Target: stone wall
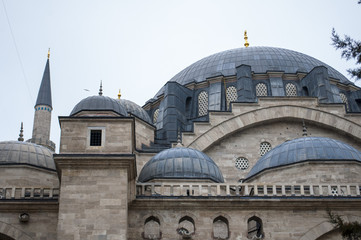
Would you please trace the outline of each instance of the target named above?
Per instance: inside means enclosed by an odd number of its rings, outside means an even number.
[[[142,149],[142,145],[145,144],[143,145],[149,146],[151,142],[154,142],[154,136],[155,128],[148,124],[136,118],[135,119],[135,131],[136,137],[135,135],[136,141],[136,148],[138,149]]]
[[[110,118],[106,118],[96,117],[92,118],[60,118],[61,126],[61,130],[60,151],[58,152],[65,153],[131,153],[133,150],[133,119],[125,118],[118,118],[114,117]],[[97,129],[102,130],[102,146],[89,146],[90,140],[90,130]]]
[[[61,192],[59,203],[58,239],[65,240],[99,239],[116,240],[127,240],[127,234],[128,188],[128,176],[127,169],[123,169],[115,167],[111,168],[103,168],[98,166],[97,168],[90,168],[86,167],[82,169],[67,168],[62,169]]]
[[[52,240],[56,239],[56,232],[58,216],[57,209],[57,204],[55,209],[51,211],[42,209],[48,204],[42,202],[41,206],[36,207],[37,209],[28,210],[31,208],[31,204],[22,203],[22,206],[15,210],[10,210],[11,206],[7,210],[1,209],[6,206],[3,205],[0,210],[0,233],[4,234],[13,238],[17,240]],[[28,222],[24,223],[19,221],[19,214],[24,213],[24,212],[29,214],[30,217]]]
[[[263,206],[256,209],[253,205],[252,200],[239,205],[232,203],[234,209],[230,209],[231,204],[224,203],[219,209],[219,204],[215,203],[205,203],[201,201],[197,204],[192,201],[186,201],[179,202],[179,206],[171,209],[166,209],[167,203],[163,202],[155,209],[147,208],[148,202],[145,200],[141,202],[142,208],[131,208],[129,211],[129,240],[136,240],[143,239],[144,226],[147,218],[153,216],[159,219],[162,240],[166,240],[183,239],[177,232],[179,221],[182,217],[187,216],[194,220],[195,233],[191,239],[213,239],[214,220],[220,216],[228,220],[229,235],[228,239],[241,240],[246,240],[248,232],[248,220],[254,216],[258,217],[262,222],[264,239],[285,240],[294,240],[298,239],[307,240],[316,239],[332,231],[332,227],[328,222],[325,209],[315,207],[307,209],[299,206],[289,207],[281,207],[282,203],[279,203],[279,209],[272,209],[272,207],[267,207],[267,203]],[[346,217],[346,220],[354,220],[361,219],[360,208],[353,209],[336,212]],[[331,239],[342,239],[340,237]],[[204,209],[206,205],[209,209]],[[327,235],[336,235],[332,233]]]
[[[59,180],[56,172],[44,170],[28,166],[0,166],[0,187],[17,187],[21,188],[26,187],[38,187],[43,188],[41,187],[58,188],[59,186]]]

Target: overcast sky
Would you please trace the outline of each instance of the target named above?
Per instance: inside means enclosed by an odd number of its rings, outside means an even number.
[[[160,88],[178,72],[203,57],[228,49],[243,47],[243,31],[248,30],[250,46],[265,46],[280,47],[301,52],[314,57],[330,65],[350,79],[345,69],[354,67],[354,61],[347,62],[340,58],[340,51],[336,51],[331,44],[330,36],[333,26],[340,35],[347,34],[356,39],[361,40],[361,4],[357,4],[357,0],[304,0],[300,1],[282,0],[248,1],[236,0],[203,1],[199,0],[181,1],[163,0],[99,1],[81,0],[74,1],[30,0],[0,0],[0,79],[3,86],[0,96],[1,109],[0,126],[0,141],[18,139],[21,120],[24,122],[24,139],[31,138],[35,103],[46,61],[48,48],[51,47],[50,66],[53,104],[51,138],[59,148],[60,132],[58,116],[68,116],[75,105],[84,98],[98,93],[100,80],[103,80],[103,91],[104,95],[116,98],[120,87],[123,97],[143,106],[146,101],[154,96]]]

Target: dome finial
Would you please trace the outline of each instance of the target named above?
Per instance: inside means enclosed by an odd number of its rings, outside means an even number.
[[[102,96],[103,92],[102,94],[102,80],[101,80],[99,92],[99,96]]]
[[[50,47],[48,50],[48,55],[47,56],[49,60],[50,58]]]
[[[118,99],[122,98],[121,97],[121,90],[119,88]]]
[[[303,120],[303,135],[302,133],[303,137],[307,137],[308,135],[307,131],[307,127],[306,127],[304,119]]]
[[[176,147],[183,147],[183,145],[181,139],[181,134],[180,127],[178,130],[177,143]]]
[[[23,134],[23,122],[21,122],[21,127],[19,136],[18,141],[24,141]]]
[[[245,41],[244,46],[247,48],[249,45],[247,34],[247,30],[245,30],[244,33],[244,39]]]

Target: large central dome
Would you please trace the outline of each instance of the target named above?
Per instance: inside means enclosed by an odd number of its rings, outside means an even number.
[[[324,66],[328,68],[328,72],[330,77],[337,79],[344,83],[348,84],[352,83],[348,79],[336,70],[328,65],[310,56],[294,51],[280,48],[270,47],[250,47],[244,48],[233,49],[217,53],[202,59],[196,62],[183,70],[173,77],[170,81],[174,81],[184,85],[194,81],[199,82],[206,80],[206,78],[219,75],[230,76],[236,74],[236,67],[243,64],[251,66],[254,73],[265,73],[268,71],[283,71],[286,73],[294,73],[301,72],[308,73],[315,67],[320,66]]]

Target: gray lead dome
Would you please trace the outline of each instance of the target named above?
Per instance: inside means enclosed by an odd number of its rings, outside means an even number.
[[[247,176],[247,179],[265,170],[282,166],[284,166],[307,161],[356,161],[361,162],[361,152],[347,144],[333,139],[322,137],[304,137],[296,139],[281,144],[267,153],[259,159],[255,165],[250,171]]]
[[[146,182],[155,179],[205,179],[220,183],[224,181],[222,173],[214,161],[205,154],[197,150],[183,147],[177,147],[164,150],[156,155],[148,162],[145,165],[141,171],[138,180],[140,182]]]
[[[70,115],[71,116],[82,111],[112,111],[119,114],[123,116],[127,116],[127,112],[125,108],[119,104],[116,100],[109,97],[103,96],[90,96],[80,101],[73,109]]]
[[[236,67],[242,65],[249,65],[254,73],[266,73],[269,71],[282,71],[286,73],[295,73],[299,72],[308,73],[314,68],[319,66],[323,66],[327,68],[330,77],[337,79],[346,84],[354,84],[338,71],[321,61],[302,53],[286,49],[271,47],[249,47],[247,48],[240,48],[228,50],[211,55],[196,62],[186,68],[173,77],[170,81],[173,82],[177,82],[182,85],[185,85],[192,82],[201,82],[206,80],[207,78],[221,75],[226,76],[236,75]],[[156,95],[157,96],[164,92],[162,88]]]
[[[53,153],[48,149],[42,146],[31,143],[26,142],[14,141],[5,141],[0,143],[0,165],[30,165],[32,166],[50,170],[56,170],[55,164],[53,158]]]
[[[151,120],[149,116],[145,110],[135,103],[129,100],[123,99],[118,99],[119,103],[125,108],[127,112],[132,114],[151,124],[152,124]]]

